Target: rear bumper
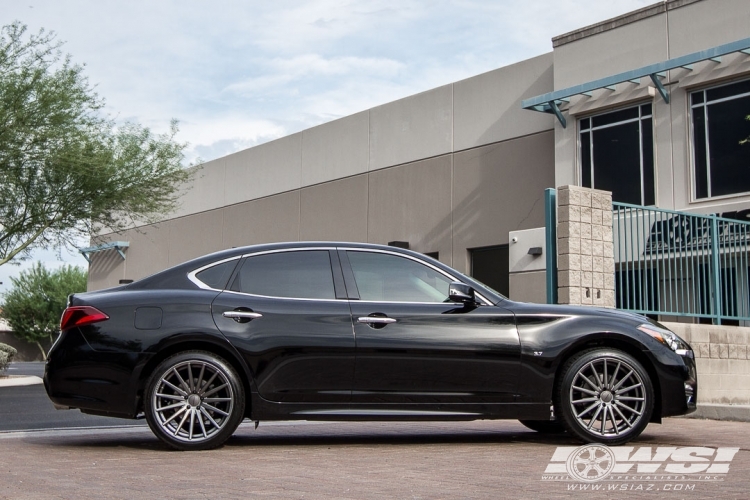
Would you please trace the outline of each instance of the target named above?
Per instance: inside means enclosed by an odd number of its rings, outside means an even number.
[[[137,367],[143,366],[143,353],[134,353],[98,352],[92,349],[77,329],[64,331],[49,354],[43,378],[45,389],[54,406],[58,409],[80,409],[85,412],[105,413],[110,416],[126,418],[135,418],[137,411]]]

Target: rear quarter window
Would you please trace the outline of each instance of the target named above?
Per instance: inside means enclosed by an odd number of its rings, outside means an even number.
[[[227,283],[234,269],[237,264],[238,260],[233,260],[215,265],[199,272],[195,274],[196,279],[203,283],[210,288],[218,289],[222,289],[226,288]]]

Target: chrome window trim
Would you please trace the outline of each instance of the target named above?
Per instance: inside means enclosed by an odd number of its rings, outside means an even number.
[[[303,301],[324,302],[343,302],[348,299],[334,299],[310,298],[292,297],[272,296],[242,292],[227,289],[222,292],[250,297],[254,297],[266,299],[289,300]]]
[[[237,260],[241,258],[241,256],[236,256],[228,258],[222,260],[211,263],[196,269],[192,271],[187,274],[187,278],[193,283],[201,289],[218,291],[222,291],[222,289],[216,289],[209,286],[201,281],[196,277],[197,273],[210,268],[233,260]]]
[[[320,299],[296,297],[290,297],[272,296],[235,291],[227,289],[216,289],[208,286],[197,278],[196,274],[206,269],[234,260],[268,254],[298,251],[310,251],[319,250],[334,251],[338,250],[381,253],[409,259],[432,269],[453,281],[465,283],[461,280],[432,264],[410,255],[381,249],[369,248],[359,248],[344,246],[339,247],[331,246],[317,246],[313,247],[297,247],[257,251],[223,259],[203,266],[192,271],[187,275],[188,279],[201,289],[269,299],[339,302],[352,299]],[[415,305],[447,305],[452,303],[446,302],[421,302],[399,301],[370,301],[354,299],[357,303],[365,303],[404,304]],[[483,305],[490,306],[495,305],[481,294],[477,292],[476,297],[482,301]]]
[[[243,253],[242,258],[267,254],[279,253],[286,252],[296,251],[329,250],[336,250],[336,247],[331,246],[319,247],[302,247],[286,248],[278,249],[266,250],[244,254]]]

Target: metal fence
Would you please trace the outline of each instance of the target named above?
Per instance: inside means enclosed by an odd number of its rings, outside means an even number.
[[[613,202],[613,222],[617,307],[639,313],[709,318],[719,325],[724,320],[750,321],[750,293],[748,280],[750,263],[750,222],[709,215],[699,215]]]

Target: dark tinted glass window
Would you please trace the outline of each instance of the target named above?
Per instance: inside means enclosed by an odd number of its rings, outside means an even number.
[[[444,302],[448,300],[448,291],[450,279],[431,268],[410,259],[390,254],[368,252],[348,251],[347,253],[355,278],[361,300],[374,301],[419,302]]]
[[[691,95],[692,111],[694,186],[696,199],[750,192],[750,176],[747,171],[750,166],[750,144],[741,142],[750,136],[750,121],[745,119],[750,112],[750,81],[745,81],[696,92]]]
[[[329,252],[325,250],[312,250],[308,251],[295,251],[266,254],[248,257],[245,261],[232,286],[233,290],[252,294],[279,297],[317,299],[334,299],[335,296]]]
[[[692,115],[693,121],[693,136],[694,158],[694,175],[696,198],[705,198],[709,196],[708,191],[708,177],[706,131],[705,122],[705,110],[702,106],[693,109]]]
[[[641,126],[642,148],[642,157],[643,193],[643,205],[655,205],[655,188],[653,180],[655,177],[654,167],[653,128],[651,117],[643,120]]]
[[[611,191],[613,200],[635,204],[641,204],[641,193],[640,130],[640,123],[636,121],[595,131],[593,135],[594,167],[594,177],[595,188]]]
[[[639,110],[637,106],[633,108],[631,108],[603,114],[592,117],[592,126],[597,127],[611,124],[623,121],[635,119],[639,118]]]
[[[487,285],[507,297],[509,296],[509,249],[508,245],[495,246],[475,249],[470,251],[471,261],[471,276],[477,280]]]
[[[232,260],[206,269],[196,274],[196,278],[211,288],[220,289],[224,289],[238,261],[239,260]]]
[[[592,188],[591,179],[591,132],[585,132],[580,135],[581,158],[582,178],[582,187]]]
[[[651,116],[652,108],[651,104],[645,104],[608,113],[581,120],[579,134],[581,173],[581,185],[613,192],[613,201],[642,205],[655,205],[654,171],[653,124]]]
[[[743,81],[706,90],[706,98],[709,102],[727,98],[733,98],[739,95],[746,94],[750,94],[750,80]]]

